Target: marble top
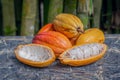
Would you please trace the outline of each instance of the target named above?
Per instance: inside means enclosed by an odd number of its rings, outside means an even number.
[[[108,49],[106,53],[103,58],[96,62],[92,64],[85,66],[77,67],[73,67],[60,64],[59,60],[57,60],[51,65],[47,67],[43,68],[37,68],[26,65],[22,63],[17,60],[14,54],[14,49],[20,44],[24,44],[31,43],[31,41],[33,37],[17,36],[1,36],[0,39],[0,80],[120,80],[120,34],[108,34],[107,33],[105,42],[108,46]]]

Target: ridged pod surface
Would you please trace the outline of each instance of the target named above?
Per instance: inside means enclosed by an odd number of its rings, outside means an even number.
[[[64,51],[67,49],[72,47],[72,45],[68,38],[64,35],[58,32],[53,31],[49,31],[47,32],[43,32],[39,34],[35,35],[35,37],[33,39],[32,43],[34,43],[48,46],[48,47],[52,48],[55,53],[56,56],[58,56]]]
[[[77,16],[70,14],[64,13],[60,13],[62,14],[57,15],[53,21],[53,26],[55,30],[60,32],[67,36],[68,38],[72,38],[83,33],[84,29],[83,31],[83,25],[81,21]]]
[[[52,31],[53,29],[53,24],[51,23],[49,23],[45,25],[38,31],[37,35],[38,34],[42,32]]]
[[[101,32],[103,31],[97,28],[92,28],[87,30],[82,34],[80,35],[76,41],[76,45],[79,45],[89,43],[95,43],[93,42],[103,43],[105,41],[105,37],[103,32]]]

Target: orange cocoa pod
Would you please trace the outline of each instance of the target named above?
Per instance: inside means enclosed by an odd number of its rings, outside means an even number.
[[[52,31],[53,29],[53,24],[51,23],[49,23],[47,24],[41,28],[38,32],[38,34],[42,32]]]
[[[59,32],[53,31],[50,31],[46,32],[42,32],[39,34],[35,35],[35,36],[32,41],[32,43],[34,43],[48,46],[48,47],[52,48],[55,53],[56,56],[58,56],[64,51],[67,49],[72,47],[72,45],[70,41],[66,36]]]

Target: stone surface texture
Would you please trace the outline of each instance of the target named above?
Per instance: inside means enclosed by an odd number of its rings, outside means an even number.
[[[60,64],[59,60],[57,60],[51,65],[47,67],[43,68],[39,68],[31,67],[22,63],[17,60],[14,54],[14,49],[20,44],[24,44],[31,43],[31,41],[33,37],[17,36],[7,36],[5,37],[1,36],[0,39],[0,80],[120,80],[120,35],[118,34],[108,34],[110,35],[106,35],[106,39],[105,43],[108,45],[108,49],[106,53],[103,58],[96,62],[92,64],[85,66],[77,67],[73,67]]]

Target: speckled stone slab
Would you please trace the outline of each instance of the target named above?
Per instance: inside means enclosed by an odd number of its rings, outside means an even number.
[[[108,45],[108,49],[105,56],[100,60],[92,64],[85,66],[79,67],[75,67],[67,66],[60,64],[59,60],[57,60],[51,65],[47,67],[43,68],[36,68],[28,66],[22,63],[17,60],[14,54],[14,49],[20,44],[24,44],[31,43],[31,41],[33,37],[29,37],[21,36],[23,37],[18,36],[14,37],[9,36],[5,37],[0,37],[0,80],[120,80],[120,36],[119,34],[117,35],[106,35],[106,39],[105,43]]]

